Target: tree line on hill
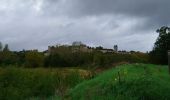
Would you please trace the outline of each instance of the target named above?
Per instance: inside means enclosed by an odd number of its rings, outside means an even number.
[[[148,63],[149,59],[148,54],[137,52],[133,52],[130,54],[108,53],[103,53],[97,50],[95,50],[92,52],[80,52],[82,51],[75,52],[71,52],[64,50],[63,51],[61,50],[57,52],[55,52],[47,56],[42,52],[34,51],[35,50],[26,51],[26,50],[15,52],[9,50],[8,45],[6,45],[0,52],[0,65],[5,67],[6,66],[13,65],[21,67],[35,68],[38,67],[66,67],[87,66],[106,66],[111,65],[115,63],[123,62],[136,63]]]
[[[132,51],[131,53],[127,53],[125,54],[113,52],[111,53],[103,53],[97,50],[99,49],[97,48],[91,52],[83,52],[79,51],[75,52],[70,52],[69,49],[64,50],[60,50],[56,52],[52,53],[47,56],[42,52],[40,52],[32,50],[26,51],[28,50],[18,51],[10,51],[8,45],[3,46],[1,42],[0,45],[0,66],[6,66],[13,65],[21,67],[27,67],[31,68],[42,67],[67,67],[86,66],[108,66],[117,63],[121,62],[136,63],[144,63],[163,64],[167,64],[168,60],[167,51],[170,50],[170,28],[165,26],[164,26],[159,29],[156,31],[160,34],[156,42],[152,51],[148,53],[144,53]]]

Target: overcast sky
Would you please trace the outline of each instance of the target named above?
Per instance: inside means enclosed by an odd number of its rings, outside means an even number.
[[[143,52],[151,50],[156,39],[158,35],[155,31],[159,27],[170,24],[169,17],[170,19],[170,0],[0,0],[0,41],[3,43],[8,43],[11,50],[34,49],[45,50],[49,45],[62,44],[70,44],[74,41],[81,41],[86,44],[92,46],[98,46],[100,45],[107,48],[113,48],[113,45],[117,44],[119,46],[119,50],[130,50],[143,51]]]

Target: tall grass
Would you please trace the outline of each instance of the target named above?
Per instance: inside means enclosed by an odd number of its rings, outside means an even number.
[[[67,69],[69,68],[63,69],[50,69],[38,68],[34,69],[18,68],[0,68],[0,100],[64,100],[105,100],[170,100],[170,77],[168,73],[168,69],[167,66],[162,66],[146,64],[128,64],[126,65],[121,65],[117,67],[105,72],[90,80],[86,80],[89,78],[88,71],[77,69]]]
[[[36,98],[43,99],[48,98],[53,95],[57,95],[55,97],[60,98],[64,96],[67,90],[73,87],[84,80],[85,80],[85,77],[83,77],[80,75],[78,70],[74,71],[74,70],[52,69],[48,69],[40,68],[35,69],[15,68],[0,68],[0,100],[23,100],[31,98]]]

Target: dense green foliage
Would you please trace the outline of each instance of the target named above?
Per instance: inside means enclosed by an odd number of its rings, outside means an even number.
[[[59,66],[64,67],[69,67],[80,66],[87,65],[91,63],[92,63],[93,59],[93,54],[91,53],[75,52],[77,53],[66,52],[68,53],[61,52],[59,53],[57,53],[50,55],[46,57],[45,58],[45,66],[48,67],[61,67]]]
[[[23,100],[31,98],[41,98],[41,100],[51,96],[54,95],[62,97],[69,88],[73,87],[87,78],[89,77],[87,76],[84,77],[80,76],[80,74],[81,70],[79,70],[73,69],[75,70],[69,69],[46,69],[40,68],[36,69],[16,68],[1,68],[0,71],[0,100]]]
[[[109,66],[115,63],[123,62],[134,63],[149,63],[149,58],[148,54],[138,52],[134,52],[129,54],[128,53],[124,54],[120,53],[104,53],[97,51],[86,53],[88,52],[74,52],[74,53],[67,51],[69,52],[66,52],[62,51],[51,54],[49,56],[45,56],[42,52],[32,51],[22,51],[18,52],[6,51],[0,51],[0,65],[3,66],[15,65],[17,66],[30,68],[30,67],[34,68],[39,67],[64,67],[89,66]]]
[[[136,63],[148,63],[149,56],[147,54],[143,53],[136,52],[129,54],[113,53],[104,53],[97,51],[93,51],[95,52],[88,53],[80,52],[72,53],[66,52],[68,53],[59,52],[61,53],[56,53],[46,57],[45,60],[45,66],[48,67],[66,66],[71,66],[69,67],[76,66],[92,66],[90,65],[99,66],[109,66],[115,63],[123,62]]]
[[[25,67],[31,67],[35,68],[36,67],[41,67],[45,65],[43,65],[44,61],[44,55],[43,54],[38,52],[33,51],[31,52],[26,52],[25,55]]]
[[[103,47],[98,47],[91,49],[93,51],[87,52],[88,51],[84,52],[76,49],[81,47],[78,46],[74,47],[71,48],[75,48],[73,49],[70,48],[72,47],[62,46],[61,46],[56,49],[55,49],[47,55],[46,56],[45,52],[38,52],[38,50],[31,50],[15,51],[10,51],[8,46],[7,44],[3,47],[1,41],[0,44],[0,65],[3,66],[8,66],[13,65],[17,66],[30,68],[45,67],[67,67],[94,66],[104,67],[105,66],[109,66],[113,64],[121,62],[136,63],[149,63],[149,55],[146,53],[137,52],[133,51],[131,52],[127,52],[125,51],[120,53],[114,52],[106,53],[102,53],[99,49]]]
[[[141,64],[132,64],[130,65],[122,65],[105,72],[92,80],[86,81],[78,85],[73,89],[72,89],[67,97],[67,99],[72,100],[170,100],[170,94],[169,96],[170,90],[170,77],[166,66],[162,66]]]
[[[150,52],[151,60],[153,63],[160,64],[168,64],[168,60],[167,51],[170,50],[170,27],[162,26],[164,27],[162,27],[156,31],[159,33],[159,37],[158,37],[156,42],[155,43],[153,50]]]

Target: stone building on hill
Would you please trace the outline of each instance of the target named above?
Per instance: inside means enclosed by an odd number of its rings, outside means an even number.
[[[60,53],[71,53],[69,52],[73,53],[80,52],[84,52],[89,53],[95,51],[99,51],[103,53],[119,53],[118,50],[118,46],[116,45],[114,45],[113,49],[109,49],[101,47],[101,46],[94,48],[88,46],[84,44],[80,41],[76,41],[71,44],[73,45],[60,45],[52,46],[48,46],[48,50],[44,51],[44,54],[47,56],[51,54]]]
[[[71,53],[80,52],[91,52],[94,50],[92,48],[87,46],[81,42],[77,41],[79,42],[75,41],[77,42],[73,42],[72,45],[60,45],[52,46],[48,46],[48,50],[46,52],[45,50],[45,55],[48,55],[56,53],[64,52],[68,53],[66,52],[73,52]]]

